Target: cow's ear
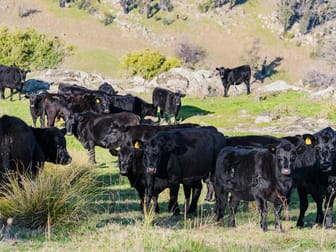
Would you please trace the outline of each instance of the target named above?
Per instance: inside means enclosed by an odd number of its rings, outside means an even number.
[[[309,134],[304,134],[302,137],[304,140],[307,146],[308,145],[313,145],[311,146],[315,145],[315,137],[313,135]]]
[[[185,97],[186,95],[187,94],[180,93],[179,96],[181,97]]]
[[[220,68],[216,67],[216,70],[219,71],[220,71]]]
[[[67,128],[64,128],[60,129],[60,132],[64,135],[66,135],[67,130],[65,129]]]
[[[276,147],[274,145],[270,144],[268,145],[267,146],[268,150],[273,153],[277,152],[276,151]]]

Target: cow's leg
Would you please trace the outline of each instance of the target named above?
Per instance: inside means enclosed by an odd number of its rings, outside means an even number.
[[[210,177],[206,179],[205,182],[207,186],[207,193],[205,199],[205,201],[207,201],[211,202],[213,197],[214,189],[213,181],[212,181]]]
[[[11,88],[10,91],[10,101],[13,101],[14,89]]]
[[[320,225],[324,224],[323,223],[324,218],[323,207],[322,209],[323,203],[323,197],[320,196],[322,195],[318,195],[312,194],[312,197],[316,203],[317,212],[316,217],[316,218],[315,222]]]
[[[144,207],[145,191],[143,190],[137,189],[139,198],[140,198],[140,210],[143,214]]]
[[[234,197],[231,194],[230,199],[230,203],[229,201],[230,208],[230,212],[228,220],[228,225],[229,227],[233,227],[237,226],[235,224],[235,215],[237,211],[239,203],[240,203],[240,201],[239,199]]]
[[[42,116],[40,116],[40,127],[43,128],[45,127],[45,118]]]
[[[168,207],[168,211],[173,213],[174,216],[176,216],[180,214],[180,210],[178,204],[178,198],[179,184],[172,184],[170,187],[170,198]]]
[[[33,126],[36,127],[36,125],[37,117],[33,115],[32,116]]]
[[[224,88],[224,97],[228,97],[228,92],[230,85],[225,85]]]
[[[326,214],[325,221],[324,226],[325,224],[325,228],[332,228],[333,226],[332,216],[333,214],[333,206],[336,194],[336,193],[333,188],[332,192],[327,194],[325,204]]]
[[[150,209],[150,203],[153,197],[153,192],[154,188],[155,178],[154,176],[150,175],[147,174],[145,178],[146,182],[145,193],[144,207],[144,211],[145,213],[149,211]]]
[[[300,206],[300,211],[296,226],[300,228],[302,228],[304,225],[304,219],[305,213],[308,207],[308,199],[306,191],[303,188],[299,187],[298,186],[297,190],[299,198]]]
[[[275,223],[275,230],[278,232],[282,232],[281,219],[281,213],[283,205],[282,203],[274,203],[274,207]]]
[[[247,94],[250,94],[250,84],[249,80],[245,80],[247,81],[244,81],[247,89]]]
[[[91,140],[88,144],[89,160],[91,164],[96,164],[95,153],[95,147],[92,141]]]
[[[260,225],[263,231],[267,231],[267,203],[264,199],[260,198],[257,198],[256,201],[256,203],[260,213],[260,219],[261,217],[260,224]]]
[[[196,211],[197,207],[198,200],[200,196],[202,188],[202,183],[201,181],[197,181],[192,188],[192,200],[190,206],[189,210],[188,208],[188,213],[194,213]]]
[[[226,191],[222,185],[217,185],[215,186],[216,200],[216,214],[217,220],[218,222],[222,222],[227,202],[228,196],[228,192]]]
[[[190,185],[183,185],[185,200],[184,207],[185,213],[187,213],[190,206],[190,204],[191,190],[192,190]]]
[[[0,97],[3,101],[5,98],[5,90],[2,86],[0,89]]]

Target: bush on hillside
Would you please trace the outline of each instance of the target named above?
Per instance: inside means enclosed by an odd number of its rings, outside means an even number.
[[[176,52],[178,56],[182,61],[184,64],[185,65],[190,67],[194,66],[199,63],[205,58],[206,54],[206,53],[205,49],[201,48],[200,46],[194,45],[187,43],[182,43],[177,46]]]
[[[72,166],[64,169],[55,166],[44,170],[34,179],[27,175],[20,175],[21,184],[15,176],[11,177],[8,185],[4,187],[0,200],[1,221],[5,221],[12,217],[14,226],[33,228],[45,227],[74,224],[86,217],[92,210],[92,200],[96,193],[96,180],[90,168],[86,167],[78,167]]]
[[[127,76],[133,76],[137,75],[147,80],[151,79],[158,74],[162,72],[167,71],[172,68],[181,66],[181,63],[178,59],[172,58],[168,58],[163,55],[157,51],[152,50],[148,49],[143,49],[145,50],[129,53],[121,59],[121,71],[125,72]]]
[[[37,31],[32,28],[28,28],[24,31],[20,30],[9,31],[8,27],[2,27],[0,30],[0,64],[9,65],[15,65],[21,68],[28,69],[42,69],[53,68],[63,61],[64,57],[70,53],[73,48],[65,46],[64,42],[57,37],[49,38],[46,35],[37,33]]]

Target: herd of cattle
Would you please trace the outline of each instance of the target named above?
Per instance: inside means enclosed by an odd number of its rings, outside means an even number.
[[[207,186],[206,201],[212,201],[215,197],[217,221],[222,221],[227,203],[229,207],[228,226],[235,227],[235,215],[240,201],[255,201],[260,213],[262,230],[267,231],[267,201],[273,203],[276,230],[281,232],[281,210],[289,204],[292,190],[296,187],[301,205],[296,227],[303,227],[305,213],[308,207],[308,194],[312,196],[317,205],[316,223],[322,224],[327,228],[331,228],[336,185],[336,133],[330,126],[315,133],[278,138],[271,136],[245,136],[227,137],[212,126],[202,126],[190,123],[176,124],[176,118],[180,110],[182,94],[158,87],[153,90],[151,104],[138,97],[130,95],[118,95],[110,84],[105,83],[97,90],[90,90],[80,86],[64,84],[59,85],[58,93],[43,93],[30,95],[30,108],[34,127],[29,126],[19,118],[6,115],[0,116],[0,178],[2,183],[8,182],[8,176],[13,173],[29,173],[36,176],[46,161],[64,165],[72,162],[67,150],[65,134],[72,135],[88,150],[90,162],[96,163],[95,145],[108,149],[112,155],[118,156],[120,174],[128,177],[131,186],[135,188],[140,198],[141,210],[152,207],[159,213],[158,196],[164,190],[169,188],[169,199],[168,210],[175,215],[179,214],[178,195],[180,185],[183,185],[187,214],[196,212],[203,183]],[[149,124],[145,116],[158,116],[160,120],[166,114],[174,117],[174,124],[163,125]],[[64,118],[66,129],[60,129],[53,126],[58,118]],[[40,116],[41,128],[36,128],[36,120]],[[47,128],[44,120],[47,116]],[[323,214],[323,203],[326,210]]]

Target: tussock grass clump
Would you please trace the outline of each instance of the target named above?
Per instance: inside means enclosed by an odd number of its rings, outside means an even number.
[[[18,226],[31,228],[46,227],[61,225],[66,225],[73,224],[86,217],[90,212],[92,206],[90,203],[95,193],[96,183],[95,177],[89,168],[72,166],[64,168],[53,166],[44,170],[34,179],[26,175],[20,175],[20,183],[15,177],[11,177],[9,183],[4,189],[0,198],[0,209],[1,219],[5,220],[9,218],[13,218],[13,224]]]

